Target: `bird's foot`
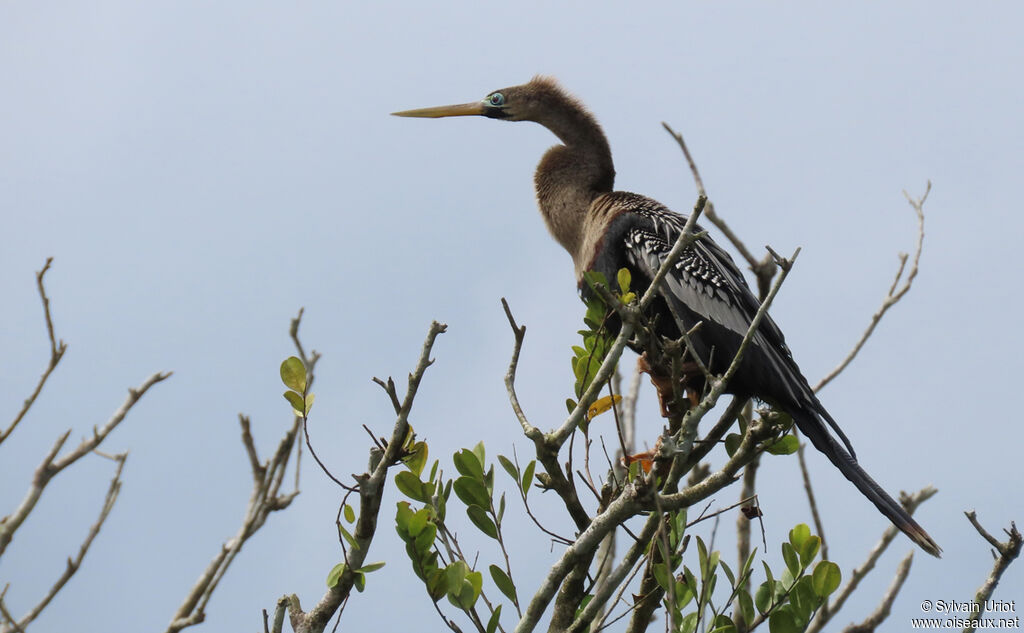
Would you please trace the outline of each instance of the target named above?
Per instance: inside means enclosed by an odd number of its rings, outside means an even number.
[[[655,387],[658,395],[662,417],[669,418],[673,412],[672,404],[675,398],[675,389],[671,378],[656,370],[651,364],[645,351],[638,359],[638,371],[648,374],[652,383]],[[693,362],[684,362],[682,366],[682,384],[691,407],[696,407],[700,400],[700,392],[689,387],[689,378],[696,376],[702,376],[699,365]]]

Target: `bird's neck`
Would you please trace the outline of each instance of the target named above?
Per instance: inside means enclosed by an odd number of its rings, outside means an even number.
[[[535,175],[535,184],[538,204],[547,226],[554,237],[570,254],[578,265],[588,255],[581,252],[585,242],[584,235],[589,210],[594,199],[600,195],[612,191],[615,173],[609,145],[599,125],[588,112],[572,109],[556,113],[542,123],[558,136],[565,145],[556,145],[547,151],[538,165]]]

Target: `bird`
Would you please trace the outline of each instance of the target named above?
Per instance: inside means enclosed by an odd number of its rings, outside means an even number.
[[[615,171],[608,139],[593,114],[553,78],[538,75],[525,84],[495,90],[476,102],[393,112],[394,116],[425,118],[479,116],[511,122],[530,121],[544,126],[561,141],[545,152],[535,171],[534,184],[539,210],[552,237],[571,255],[579,288],[585,293],[584,272],[598,271],[611,281],[622,267],[630,271],[633,289],[643,294],[688,222],[686,218],[647,196],[614,190]],[[689,349],[713,374],[722,374],[728,367],[761,304],[729,254],[698,226],[694,232],[704,234],[687,247],[664,279],[649,309],[659,336],[675,339],[701,324],[689,337]],[[789,414],[800,431],[890,521],[926,552],[939,558],[942,550],[929,534],[859,465],[853,446],[804,378],[775,321],[766,313],[725,392],[744,398],[755,398]]]

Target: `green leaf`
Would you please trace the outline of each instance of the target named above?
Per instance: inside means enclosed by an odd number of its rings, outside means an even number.
[[[518,469],[513,462],[503,455],[499,455],[498,460],[503,468],[517,484],[520,482]]]
[[[467,449],[463,449],[453,455],[453,461],[457,470],[461,475],[469,477],[478,481],[483,481],[483,469],[476,455],[471,451]]]
[[[356,571],[353,576],[353,585],[357,590],[359,592],[363,592],[365,588],[366,580],[365,574],[360,572]]]
[[[731,457],[739,447],[742,441],[742,436],[738,434],[732,433],[726,436],[725,441],[725,447],[728,455]]]
[[[429,516],[429,512],[425,507],[414,513],[412,515],[408,521],[407,530],[409,535],[414,538],[419,535],[428,524]]]
[[[720,565],[729,581],[731,587],[736,588],[736,578],[728,564],[723,561],[720,561]]]
[[[527,495],[531,486],[535,470],[536,464],[536,460],[531,460],[524,470],[522,482],[522,490],[524,495]]]
[[[740,591],[737,595],[742,615],[745,622],[752,623],[756,616],[753,601],[749,593],[745,591]]]
[[[799,633],[800,629],[797,625],[794,617],[787,604],[773,611],[769,618],[769,629],[770,633]]]
[[[370,573],[377,570],[383,568],[387,563],[382,561],[365,565],[356,571],[364,573]]]
[[[806,568],[814,559],[820,550],[821,540],[817,535],[810,535],[799,549],[799,553],[802,566]]]
[[[694,595],[692,589],[685,583],[676,580],[675,585],[675,589],[676,605],[678,609],[682,609],[693,599]]]
[[[343,526],[339,525],[339,531],[343,537],[354,550],[360,550],[359,545],[350,532]]]
[[[570,415],[575,409],[577,405],[576,401],[571,398],[566,398],[566,407]],[[574,377],[575,375],[575,358],[573,358],[573,365]]]
[[[427,552],[433,544],[436,537],[437,526],[429,521],[422,531],[414,538],[413,544],[417,552]]]
[[[430,495],[427,490],[428,486],[423,483],[416,474],[410,471],[401,471],[395,474],[394,479],[396,486],[403,494],[412,499],[427,504],[430,500]],[[432,494],[432,490],[428,491]]]
[[[488,621],[486,628],[486,633],[495,633],[498,627],[500,620],[500,615],[502,606],[500,603],[494,610],[491,615]]]
[[[766,581],[760,585],[755,594],[754,601],[759,612],[763,614],[769,610],[772,604],[773,592],[773,583]],[[750,623],[752,620],[748,620]]]
[[[414,443],[409,452],[411,453],[401,460],[409,470],[418,477],[421,475],[427,461],[429,449],[426,443],[421,441]],[[436,471],[431,473],[431,482]]]
[[[306,386],[306,371],[303,362],[294,355],[283,361],[280,367],[280,375],[283,382],[287,387],[301,394],[305,392]],[[296,409],[302,410],[301,405]]]
[[[289,402],[295,414],[301,418],[304,414],[304,403],[301,395],[293,391],[287,391],[283,393],[284,398]]]
[[[486,464],[485,457],[485,448],[482,440],[474,446],[472,450],[473,454],[477,457],[481,470],[482,471]]]
[[[477,505],[469,505],[467,508],[467,514],[473,524],[485,534],[491,538],[498,539],[498,534],[497,529],[494,523],[483,508]]]
[[[701,579],[705,582],[709,582],[708,573],[709,569],[708,562],[708,554],[706,546],[701,538],[698,535],[697,540],[699,567],[701,574]]]
[[[403,540],[407,540],[413,536],[409,534],[409,524],[414,515],[409,502],[402,501],[397,503],[396,522],[396,529]]]
[[[457,496],[468,506],[477,505],[485,509],[490,508],[490,499],[483,484],[476,480],[466,476],[462,476],[455,480],[453,488]]]
[[[332,588],[337,585],[346,567],[345,563],[343,562],[334,566],[330,571],[327,577],[327,584],[328,588]]]
[[[461,560],[457,560],[448,565],[446,569],[446,574],[448,578],[448,583],[449,587],[461,587],[462,584],[470,570],[468,564]]]
[[[445,569],[434,569],[428,575],[426,582],[428,593],[435,603],[448,593],[448,577]]]
[[[721,614],[714,618],[713,627],[709,633],[736,633],[737,629],[731,618],[723,614]]]
[[[799,449],[799,440],[793,435],[785,435],[766,447],[766,451],[774,455],[786,455],[794,453]]]
[[[500,525],[505,511],[506,503],[506,499],[504,491],[500,497],[498,513],[497,512],[496,521],[499,526]]]
[[[316,395],[312,393],[308,393],[305,397],[303,413],[304,413],[304,417],[308,417],[308,415],[312,407]]]
[[[666,590],[669,588],[669,582],[674,582],[674,579],[670,579],[667,569],[666,563],[656,563],[652,568],[653,575],[659,586]]]
[[[782,552],[784,560],[788,569],[794,578],[795,578],[799,575],[801,568],[798,556],[795,550],[791,544],[787,542],[782,542]]]
[[[472,602],[475,603],[482,591],[483,580],[482,573],[478,571],[472,571],[467,574],[467,580],[472,587],[473,593]]]
[[[696,629],[699,612],[695,611],[684,616],[680,622],[680,628],[683,633],[693,633]]]
[[[803,629],[808,622],[811,614],[817,607],[820,600],[815,594],[811,585],[811,577],[804,576],[796,582],[790,593],[790,603],[793,607],[793,611],[794,617],[799,628]]]
[[[629,269],[624,267],[618,270],[617,275],[617,282],[622,293],[628,293],[630,289],[631,275]]]
[[[344,506],[343,512],[346,522],[351,523],[355,522],[355,513],[353,509],[347,502]]]
[[[801,523],[792,528],[789,533],[789,542],[793,545],[794,549],[799,550],[806,541],[811,535],[810,528],[805,524]]]
[[[515,604],[518,602],[516,588],[513,582],[506,572],[496,565],[489,565],[489,571],[493,581],[499,590],[510,600]]]
[[[828,596],[838,588],[841,582],[841,572],[838,565],[830,561],[821,561],[815,567],[812,576],[812,587],[814,591],[819,597],[824,598]]]

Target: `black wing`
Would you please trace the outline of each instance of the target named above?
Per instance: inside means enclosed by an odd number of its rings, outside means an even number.
[[[849,440],[821,404],[794,361],[780,329],[769,316],[764,316],[729,388],[731,392],[768,401],[792,415],[798,428],[886,517],[930,554],[938,556],[941,550],[924,529],[861,468]],[[731,362],[759,307],[759,303],[729,255],[706,236],[688,247],[665,279],[659,293],[680,331],[690,330],[698,321],[703,324],[691,339],[694,350],[715,373],[722,373]],[[611,222],[605,236],[605,247],[593,263],[611,280],[620,266],[628,266],[639,283],[638,289],[649,284],[683,231],[686,219],[652,200],[635,194],[613,194],[623,211]],[[845,445],[845,449],[829,431],[829,426]]]

